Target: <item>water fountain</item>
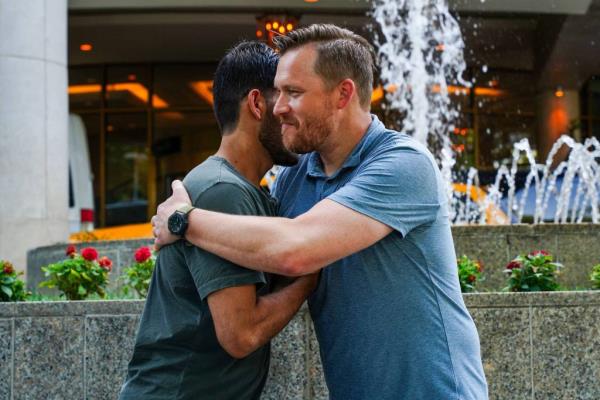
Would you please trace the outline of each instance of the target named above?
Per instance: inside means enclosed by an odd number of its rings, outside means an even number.
[[[466,196],[456,196],[451,183],[456,182],[458,174],[453,170],[456,160],[448,134],[455,129],[453,124],[461,110],[451,104],[448,88],[453,85],[468,91],[472,84],[461,78],[466,68],[463,54],[464,44],[459,26],[444,0],[374,0],[371,14],[378,25],[374,32],[388,108],[397,110],[402,116],[400,124],[403,131],[413,135],[419,141],[430,145],[439,163],[448,188],[448,196],[452,205],[452,220],[456,223],[498,224],[499,223],[521,223],[528,204],[528,197],[534,196],[533,223],[542,223],[548,219],[547,213],[552,207],[555,211],[551,219],[557,223],[590,221],[596,223],[600,222],[600,143],[593,137],[580,144],[565,134],[555,142],[544,164],[537,164],[528,140],[524,139],[514,145],[511,167],[500,166],[494,183],[487,188],[488,193],[476,202],[472,201],[470,193],[479,187],[478,171],[472,167],[466,174]],[[524,153],[529,169],[523,190],[517,193],[515,181],[518,163]],[[555,158],[561,146],[567,146],[570,151],[568,159],[554,167]]]

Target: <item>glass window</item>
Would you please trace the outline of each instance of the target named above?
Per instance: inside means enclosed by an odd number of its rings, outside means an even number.
[[[107,71],[106,96],[106,105],[110,108],[143,108],[147,107],[148,103],[150,83],[149,66],[133,66],[108,66]],[[163,104],[158,99],[157,104]]]
[[[69,70],[69,85],[68,89],[70,110],[97,109],[102,106],[102,100],[101,96],[102,90],[102,67],[82,67]]]
[[[155,97],[153,103],[153,107],[159,109],[168,107],[189,106],[199,107],[210,110],[213,104],[212,95],[212,81],[214,72],[216,65],[161,65],[155,67],[154,74],[154,89]]]
[[[512,154],[513,144],[524,138],[528,138],[532,148],[536,148],[535,133],[535,118],[531,117],[522,117],[518,118],[513,116],[495,115],[479,115],[479,163],[482,168],[496,168],[500,165],[505,164],[509,164],[512,159]]]
[[[157,163],[157,195],[158,201],[165,199],[169,193],[172,180],[181,178],[189,171],[218,150],[221,138],[216,121],[211,111],[178,112],[166,111],[156,113],[154,120],[154,138],[152,151]]]
[[[535,91],[534,80],[531,73],[526,72],[492,71],[487,70],[484,72],[480,70],[475,73],[474,84],[475,106],[479,112],[485,113],[524,114],[529,115],[534,113],[535,101]]]
[[[148,155],[146,150],[147,136],[146,113],[128,113],[126,114],[108,114],[106,122],[106,226],[143,222],[147,221],[148,196],[147,192],[148,180]]]

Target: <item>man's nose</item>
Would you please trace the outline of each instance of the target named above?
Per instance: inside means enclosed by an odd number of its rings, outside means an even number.
[[[289,112],[289,106],[287,101],[283,93],[280,93],[277,99],[273,109],[273,114],[278,117],[279,117]]]

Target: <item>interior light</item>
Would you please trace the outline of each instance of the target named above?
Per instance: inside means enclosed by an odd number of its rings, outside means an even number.
[[[286,25],[286,29],[289,31],[293,30],[293,24],[289,23]]]
[[[80,50],[84,52],[87,52],[92,51],[93,47],[90,43],[84,43],[80,45]]]
[[[263,34],[262,30],[257,30],[256,33],[257,38],[261,38],[263,35]]]
[[[275,23],[274,21],[272,25],[273,29],[277,29],[279,28],[279,24],[277,21]]]
[[[304,2],[309,3],[316,3],[320,0],[304,0]]]
[[[283,34],[284,32],[285,34],[285,28],[283,25],[279,27],[279,33]]]
[[[131,81],[135,81],[137,78],[136,74],[129,74],[128,76],[128,80]]]
[[[272,24],[270,23],[266,23],[265,28],[266,26],[266,30],[268,30],[268,31],[272,29]]]
[[[555,97],[560,98],[564,97],[565,94],[562,88],[563,87],[559,87],[561,86],[557,87],[554,94],[555,94]]]

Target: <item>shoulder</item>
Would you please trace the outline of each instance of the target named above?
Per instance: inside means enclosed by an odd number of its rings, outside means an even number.
[[[437,165],[432,155],[426,147],[408,135],[394,131],[387,130],[382,132],[370,143],[369,148],[362,160],[360,167],[367,168],[375,166],[386,169],[392,169],[398,174],[417,174],[426,173],[435,175],[437,169]]]

